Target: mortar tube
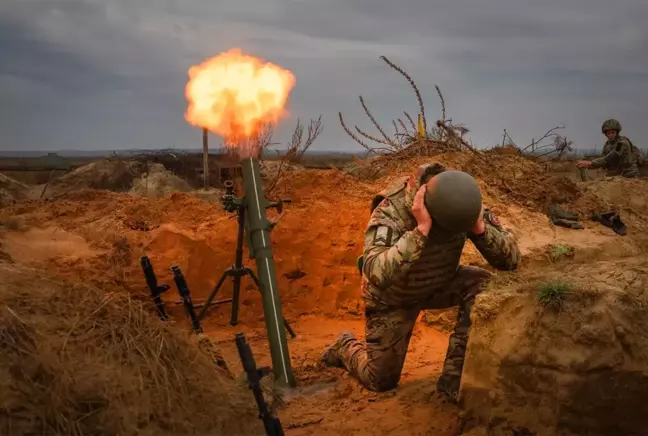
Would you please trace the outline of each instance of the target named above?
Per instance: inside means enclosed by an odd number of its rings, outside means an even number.
[[[271,355],[273,373],[276,380],[280,383],[292,387],[296,387],[296,380],[292,371],[276,276],[276,271],[270,241],[270,224],[266,214],[267,201],[263,193],[263,187],[258,158],[246,158],[241,161],[242,176],[245,192],[244,200],[247,210],[246,218],[247,218],[250,249],[256,261],[258,278],[260,283],[264,314]]]

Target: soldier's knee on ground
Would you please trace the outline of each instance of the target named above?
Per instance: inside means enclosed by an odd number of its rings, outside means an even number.
[[[369,371],[368,378],[369,386],[365,386],[370,390],[376,392],[385,392],[393,389],[397,387],[399,383],[400,379],[400,374],[392,374],[378,375]]]

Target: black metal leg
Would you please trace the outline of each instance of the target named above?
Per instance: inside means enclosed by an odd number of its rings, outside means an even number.
[[[232,301],[230,325],[235,326],[238,324],[238,313],[240,297],[241,281],[242,276],[246,274],[244,269],[234,269]]]
[[[202,328],[200,324],[200,320],[196,317],[196,315],[192,302],[189,300],[185,306],[188,314],[192,322],[192,327],[193,331],[197,333],[202,332]]]
[[[245,268],[245,273],[249,275],[251,275],[250,276],[254,282],[258,290],[260,291],[261,287],[260,283],[255,273],[248,267]]]
[[[208,298],[205,302],[198,316],[198,320],[202,320],[206,311],[209,307],[212,301],[215,297],[217,293],[220,289],[226,278],[231,275],[232,270],[229,268],[224,271],[219,281],[212,292]]]
[[[290,334],[291,338],[296,338],[296,334],[292,328],[289,324],[284,317],[283,321],[284,327],[285,327],[287,332]]]

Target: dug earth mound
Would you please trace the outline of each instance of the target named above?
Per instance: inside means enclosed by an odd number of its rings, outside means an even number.
[[[648,406],[644,400],[648,394],[648,322],[645,309],[648,304],[645,288],[648,278],[647,261],[605,261],[563,268],[552,274],[522,274],[513,283],[493,282],[488,290],[479,296],[473,315],[473,324],[461,391],[464,434],[511,435],[645,435]]]
[[[0,432],[4,435],[55,434],[77,435],[84,434],[102,435],[217,434],[227,435],[262,434],[262,429],[247,389],[239,384],[220,361],[208,339],[189,340],[182,332],[163,325],[138,302],[131,300],[128,295],[107,293],[100,289],[61,281],[31,268],[0,262]]]
[[[603,182],[578,183],[521,157],[487,155],[487,160],[469,153],[454,152],[384,164],[380,178],[353,171],[293,170],[276,185],[268,197],[293,199],[271,236],[284,314],[298,335],[288,343],[299,389],[286,394],[279,415],[287,435],[422,435],[455,436],[463,430],[466,434],[520,435],[571,434],[631,434],[643,409],[625,383],[643,395],[646,326],[639,315],[646,302],[640,290],[645,280],[641,260],[646,254],[646,219],[640,204],[622,192],[645,192],[645,181],[614,181],[615,190],[601,191]],[[245,332],[260,367],[270,363],[261,300],[251,280],[243,279],[239,326],[229,326],[230,305],[212,307],[203,322],[206,336],[216,343],[235,376],[231,377],[188,337],[189,324],[174,288],[163,295],[172,323],[163,327],[155,317],[138,258],[148,254],[161,283],[173,285],[169,266],[180,264],[196,303],[206,297],[235,256],[236,224],[218,203],[218,193],[178,192],[188,189],[153,168],[143,175],[115,160],[111,171],[106,162],[70,173],[40,200],[41,186],[30,201],[17,195],[0,212],[0,331],[15,344],[28,344],[27,352],[6,349],[14,365],[7,368],[7,382],[28,393],[5,400],[0,406],[12,411],[12,434],[32,434],[42,428],[57,428],[61,434],[83,413],[93,412],[82,431],[98,434],[259,434],[253,397],[240,380],[239,357],[232,340],[236,331]],[[519,271],[498,274],[487,292],[477,301],[460,408],[433,395],[456,314],[452,311],[424,313],[414,329],[400,385],[389,393],[369,393],[342,370],[321,367],[319,356],[342,330],[365,334],[357,263],[373,196],[420,165],[433,161],[475,174],[483,190],[484,199],[507,229],[516,235],[523,257]],[[70,379],[63,405],[43,402],[50,397],[32,385],[19,384],[42,376],[37,370],[27,378],[14,368],[41,365],[50,379]],[[557,278],[571,279],[559,312],[537,302],[538,287]],[[553,226],[545,211],[552,202],[581,215],[582,231]],[[629,232],[624,238],[588,218],[589,212],[619,209]],[[469,242],[461,262],[486,267],[483,259]],[[124,378],[91,373],[100,360],[113,376],[120,367]],[[614,405],[591,389],[605,393],[615,382]],[[601,416],[603,408],[620,423],[616,428]],[[217,299],[231,297],[231,283],[227,281]],[[58,421],[43,411],[55,410],[68,421]],[[32,343],[54,360],[52,365],[34,350]],[[15,415],[27,409],[30,424]],[[95,376],[97,392],[85,382]],[[244,263],[254,269],[254,262],[245,257]]]

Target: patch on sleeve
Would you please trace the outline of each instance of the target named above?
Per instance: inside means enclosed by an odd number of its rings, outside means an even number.
[[[379,226],[376,230],[374,235],[374,239],[373,244],[379,246],[392,246],[392,236],[393,232],[391,228],[386,226]]]
[[[501,228],[501,224],[499,220],[492,211],[488,210],[486,214],[486,218],[489,223],[494,226],[498,228]]]

